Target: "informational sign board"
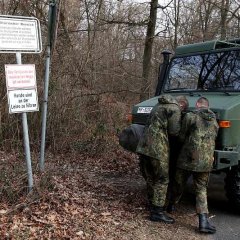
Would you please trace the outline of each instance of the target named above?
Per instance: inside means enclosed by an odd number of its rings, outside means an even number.
[[[39,20],[35,18],[31,17],[14,16],[6,15],[0,15],[0,52],[10,52],[33,53],[38,53],[42,51],[42,47],[41,34]]]
[[[14,64],[10,65],[9,63],[9,65],[5,65],[5,70],[7,86],[8,89],[25,88],[35,88],[36,86],[36,82],[35,65],[31,64],[18,65]]]
[[[27,112],[38,111],[38,102],[37,93],[35,89],[26,89],[24,90],[12,90],[8,91],[9,109],[9,113],[18,113]]]
[[[9,113],[13,113],[30,112],[39,110],[37,93],[36,78],[35,65],[29,64],[24,65],[20,64],[10,64],[5,66],[6,82],[8,93]]]
[[[17,65],[5,65],[6,81],[9,109],[9,113],[22,113],[23,139],[28,178],[29,187],[29,191],[32,191],[33,186],[33,182],[30,147],[28,129],[27,116],[26,112],[38,111],[38,103],[36,79],[35,65],[22,65],[22,60],[21,53],[40,53],[42,50],[42,45],[40,24],[38,19],[31,17],[0,15],[0,53],[15,53]],[[49,4],[51,6],[51,0]]]

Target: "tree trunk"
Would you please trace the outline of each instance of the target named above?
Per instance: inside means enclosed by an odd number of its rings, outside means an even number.
[[[229,13],[230,4],[229,0],[222,0],[221,13],[220,27],[221,29],[221,40],[225,40],[226,39],[227,27],[227,17],[228,11]]]
[[[174,42],[173,49],[177,49],[176,48],[178,44],[178,31],[180,19],[179,12],[180,14],[180,0],[174,0]]]
[[[143,59],[143,64],[142,81],[140,97],[140,101],[142,101],[148,98],[150,94],[151,90],[150,86],[149,75],[151,67],[151,62],[153,43],[157,16],[157,12],[158,0],[151,0],[150,14],[149,21],[147,27],[147,32],[145,41],[145,45]]]

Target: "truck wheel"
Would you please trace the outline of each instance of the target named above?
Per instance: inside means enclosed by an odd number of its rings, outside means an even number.
[[[226,195],[228,199],[239,212],[240,210],[240,166],[233,168],[228,172],[226,177],[225,180],[225,187]]]

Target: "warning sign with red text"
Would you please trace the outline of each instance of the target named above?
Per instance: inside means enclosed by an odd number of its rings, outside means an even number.
[[[13,64],[9,65],[5,65],[5,70],[7,86],[8,89],[14,89],[25,88],[23,89],[30,88],[35,88],[36,86],[36,76],[35,65],[31,64],[21,65],[16,64]]]
[[[13,113],[30,112],[37,111],[39,110],[37,93],[36,78],[35,65],[29,64],[10,64],[5,66],[6,82],[8,93],[9,113]]]

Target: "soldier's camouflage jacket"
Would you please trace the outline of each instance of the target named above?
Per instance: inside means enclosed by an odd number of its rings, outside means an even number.
[[[168,135],[177,136],[179,133],[181,125],[181,111],[179,106],[176,100],[170,95],[163,95],[158,99],[158,103],[152,110],[145,128],[143,135],[138,144],[136,152],[156,159],[162,159],[163,161],[168,160],[169,152],[169,146]]]
[[[218,126],[215,115],[211,110],[207,109],[200,109],[193,112],[187,113],[183,119],[182,123],[182,127],[180,131],[179,138],[183,142],[183,146],[180,152],[177,163],[177,167],[183,169],[191,171],[202,172],[209,172],[212,168],[215,145],[215,141],[217,134],[218,130]]]

